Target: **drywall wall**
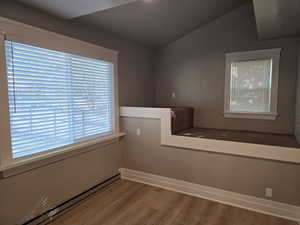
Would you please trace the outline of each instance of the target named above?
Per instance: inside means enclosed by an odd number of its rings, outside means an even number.
[[[109,177],[116,174],[121,166],[122,160],[122,147],[120,141],[105,147],[95,146],[94,150],[38,168],[13,176],[6,178],[1,178],[0,172],[0,225],[12,225],[19,224],[61,203]],[[110,34],[95,28],[64,20],[53,17],[13,1],[0,1],[0,16],[4,17],[69,36],[119,51],[118,77],[119,79],[119,100],[121,105],[142,106],[152,105],[154,102],[154,84],[152,74],[152,51],[131,41],[121,39]]]
[[[149,106],[154,104],[154,87],[155,83],[152,74],[152,70],[153,66],[152,61],[153,51],[132,41],[122,39],[115,36],[98,28],[90,26],[69,20],[59,19],[37,10],[31,8],[15,1],[5,0],[0,0],[0,16],[52,31],[58,33],[95,44],[108,48],[119,51],[118,73],[119,85],[119,99],[120,105],[137,106]]]
[[[297,65],[297,39],[286,39],[263,41],[258,41],[257,37],[255,21],[252,4],[247,4],[223,16],[208,24],[203,26],[189,34],[157,51],[155,59],[156,93],[156,105],[168,105],[191,106],[195,108],[194,125],[200,127],[226,129],[234,129],[258,131],[278,133],[288,133],[292,134],[294,129],[294,112],[295,88]],[[225,54],[231,52],[254,50],[270,48],[282,48],[280,68],[278,107],[279,118],[275,121],[238,119],[225,119],[223,115],[224,107]],[[172,99],[172,92],[175,92],[176,98]]]
[[[121,166],[122,160],[122,153],[121,142],[117,142],[104,147],[94,146],[92,151],[77,155],[73,157],[56,162],[15,176],[11,176],[4,179],[0,179],[0,200],[1,204],[0,211],[0,225],[12,225],[21,224],[38,215],[52,208],[82,192],[112,176],[118,174],[118,170]]]
[[[203,151],[161,146],[160,135],[160,119],[126,118],[121,118],[121,126],[126,135],[124,139],[124,167],[131,169],[177,179],[230,191],[254,196],[264,198],[265,187],[273,188],[273,196],[272,200],[300,206],[300,179],[299,181],[300,168],[299,164],[284,163],[275,161],[236,156],[225,154],[211,153]],[[138,127],[141,131],[139,136],[135,135]]]
[[[300,142],[300,45],[299,43],[298,50],[298,74],[297,78],[296,95],[295,113],[295,135],[298,142],[299,144]]]
[[[300,35],[300,22],[299,24],[300,16],[300,1],[296,0],[281,1],[275,0],[253,0],[253,5],[254,5],[256,21],[258,34],[260,39],[276,38],[281,37],[285,37],[295,35]]]

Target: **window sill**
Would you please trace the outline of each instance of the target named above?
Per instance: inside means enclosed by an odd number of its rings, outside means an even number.
[[[61,160],[68,158],[81,153],[91,151],[91,149],[84,149],[96,145],[105,145],[113,143],[117,141],[121,137],[125,136],[125,133],[119,133],[114,134],[106,136],[89,141],[84,142],[60,149],[56,151],[52,151],[45,154],[36,156],[29,158],[8,163],[0,166],[0,172],[2,172],[2,177],[6,177],[18,174],[35,168],[44,166],[55,162]]]
[[[242,119],[251,119],[268,120],[277,120],[275,119],[279,116],[278,115],[277,113],[247,113],[229,112],[224,112],[224,118]]]

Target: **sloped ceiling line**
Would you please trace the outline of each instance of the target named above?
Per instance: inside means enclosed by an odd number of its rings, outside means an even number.
[[[18,0],[24,3],[54,15],[65,18],[95,26],[106,30],[119,36],[124,38],[136,41],[146,46],[154,48],[160,47],[181,37],[199,27],[229,12],[247,2],[252,0],[226,0],[222,1],[218,0],[48,0]]]

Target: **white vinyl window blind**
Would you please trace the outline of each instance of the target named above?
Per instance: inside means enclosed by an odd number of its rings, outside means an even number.
[[[231,72],[230,95],[230,112],[266,113],[270,112],[271,95],[272,81],[272,59],[267,59],[265,60],[253,60],[249,61],[233,62],[231,65]]]
[[[227,118],[262,119],[271,120],[275,120],[278,115],[277,110],[278,88],[280,55],[281,49],[266,49],[264,50],[258,50],[243,52],[227,53],[226,56],[225,91],[224,108],[224,116]]]
[[[60,147],[75,143],[101,135],[111,134],[113,130],[113,63],[46,49],[9,41],[5,41],[5,46],[7,73],[8,87],[12,157],[17,158],[54,149]]]

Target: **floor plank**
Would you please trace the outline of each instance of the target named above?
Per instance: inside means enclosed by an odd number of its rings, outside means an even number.
[[[170,191],[147,185],[124,180],[119,180],[88,198],[80,204],[61,216],[52,221],[49,225],[298,225],[297,222],[290,221],[272,216],[267,215],[207,200]]]

